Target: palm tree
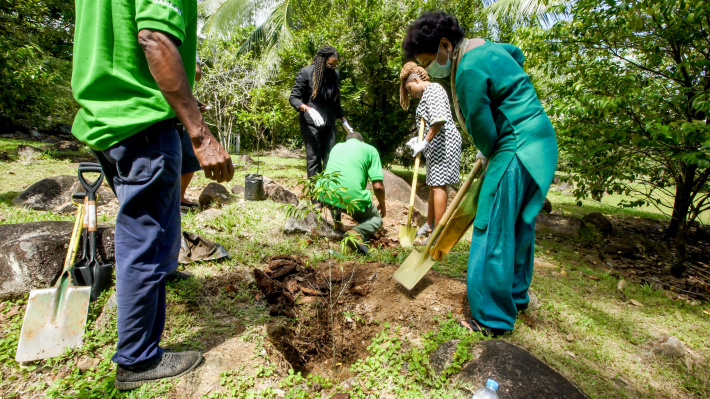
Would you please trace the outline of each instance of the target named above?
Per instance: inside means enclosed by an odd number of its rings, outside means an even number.
[[[536,19],[543,25],[550,25],[558,17],[557,13],[550,11],[555,7],[560,5],[569,3],[571,0],[484,0],[484,3],[487,4],[486,10],[493,16],[497,18],[502,17],[512,17],[517,21]]]
[[[209,34],[214,33],[222,35],[229,35],[230,30],[235,26],[254,24],[256,28],[240,47],[239,53],[253,51],[261,55],[266,60],[272,58],[278,48],[291,43],[293,37],[292,32],[296,25],[298,1],[290,0],[206,0],[200,4],[200,9],[207,18],[203,31]]]

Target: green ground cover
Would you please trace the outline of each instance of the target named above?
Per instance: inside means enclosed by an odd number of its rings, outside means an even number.
[[[710,398],[710,368],[706,365],[710,352],[706,333],[710,330],[710,304],[677,300],[646,285],[630,284],[623,293],[617,290],[618,278],[602,268],[586,263],[580,254],[582,242],[562,242],[549,238],[538,238],[536,252],[538,260],[532,286],[541,307],[517,323],[515,332],[503,338],[534,353],[594,398]],[[233,292],[227,293],[222,283],[261,265],[264,256],[283,253],[300,254],[313,264],[331,256],[327,249],[338,249],[335,243],[319,242],[305,246],[303,237],[282,235],[280,228],[285,221],[285,211],[273,201],[253,202],[235,201],[221,208],[221,216],[204,221],[197,212],[183,217],[183,228],[222,243],[233,256],[227,262],[185,265],[196,278],[168,285],[168,314],[164,344],[175,349],[207,350],[226,339],[238,337],[256,347],[254,357],[262,366],[235,369],[222,375],[219,388],[205,396],[212,398],[276,398],[275,388],[260,382],[275,379],[273,357],[261,351],[265,344],[264,326],[271,318],[267,310],[249,293],[251,288],[237,278]],[[116,342],[115,313],[100,315],[103,303],[108,299],[109,291],[91,309],[83,346],[60,357],[21,367],[13,360],[27,298],[0,302],[0,397],[7,398],[171,398],[175,394],[176,380],[147,385],[127,393],[113,390],[115,364],[110,361]],[[457,315],[442,315],[437,329],[421,332],[422,339],[412,343],[398,333],[398,325],[381,325],[382,332],[370,342],[369,356],[349,366],[349,375],[358,375],[368,386],[352,388],[353,398],[469,398],[473,387],[431,376],[426,355],[440,343],[453,338],[462,339],[459,350],[464,354],[483,337],[468,334],[454,322]],[[46,153],[39,161],[24,165],[16,161],[0,162],[0,223],[15,223],[40,220],[71,220],[71,216],[17,209],[10,204],[19,192],[43,176],[73,174],[76,166]],[[567,194],[552,192],[550,197],[556,212],[580,215],[595,211],[621,217],[648,216],[654,212],[619,210],[610,202],[585,202],[578,208]],[[261,172],[291,188],[305,172],[304,159],[261,157]],[[278,386],[291,398],[322,397],[303,387],[318,382],[325,388],[340,382],[335,374],[302,375],[295,373],[279,378]],[[652,356],[650,343],[667,333],[684,341],[689,354],[683,362]],[[464,239],[436,269],[454,279],[465,279],[470,244]],[[407,251],[374,250],[374,260],[395,264],[406,258]],[[95,369],[81,373],[76,362],[83,357],[100,359]],[[240,167],[232,184],[244,182],[244,175],[257,169]],[[11,151],[15,141],[0,140],[2,151]],[[208,183],[204,177],[197,177],[193,183],[197,188]],[[409,373],[400,372],[406,361]],[[346,253],[345,260],[359,260]],[[632,299],[642,306],[632,305]]]

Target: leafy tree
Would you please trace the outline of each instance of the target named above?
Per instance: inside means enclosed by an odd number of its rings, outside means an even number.
[[[0,0],[0,114],[16,122],[22,121],[33,126],[41,126],[56,122],[69,122],[76,108],[70,93],[71,58],[74,16],[73,2],[58,0]]]
[[[682,275],[686,243],[690,224],[702,212],[710,209],[710,82],[710,3],[703,1],[669,0],[577,0],[568,11],[574,16],[570,20],[557,23],[549,32],[529,30],[522,36],[535,56],[530,58],[534,66],[552,77],[545,84],[550,113],[554,116],[561,148],[573,173],[572,178],[579,183],[576,191],[577,197],[600,196],[603,191],[641,194],[643,199],[623,204],[629,206],[651,204],[670,211],[671,218],[666,233],[674,242],[678,251],[672,274]],[[665,193],[671,200],[663,201]]]

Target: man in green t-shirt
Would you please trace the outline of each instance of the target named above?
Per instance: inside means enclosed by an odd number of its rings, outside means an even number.
[[[356,131],[347,135],[344,142],[335,145],[331,151],[325,173],[339,172],[338,182],[339,186],[346,188],[344,201],[360,200],[355,203],[355,211],[350,215],[359,224],[352,229],[352,235],[367,241],[382,225],[382,217],[386,216],[385,191],[381,161],[378,151],[372,146],[365,143],[361,134]],[[343,204],[325,198],[321,200],[327,205],[332,208],[336,224],[340,224]],[[377,209],[372,205],[371,193],[367,188],[368,179],[372,182],[373,189],[378,201]],[[367,256],[368,252],[366,245],[353,245],[357,253]]]
[[[231,180],[234,172],[230,157],[213,137],[203,119],[191,90],[195,73],[197,15],[197,0],[75,0],[76,20],[74,43],[72,86],[74,97],[81,107],[74,121],[71,133],[94,150],[109,184],[117,196],[120,206],[116,219],[115,234],[118,343],[112,360],[117,363],[115,386],[122,390],[132,389],[151,381],[178,376],[195,368],[203,361],[202,353],[194,351],[180,352],[164,351],[159,345],[165,322],[166,275],[176,270],[180,241],[180,186],[181,146],[176,124],[178,118],[184,126],[206,177],[220,182]]]

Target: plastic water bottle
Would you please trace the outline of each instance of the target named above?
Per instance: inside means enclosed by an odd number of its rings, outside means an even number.
[[[485,386],[477,389],[471,399],[498,399],[498,395],[497,392],[499,385],[496,381],[492,379],[488,379]]]

